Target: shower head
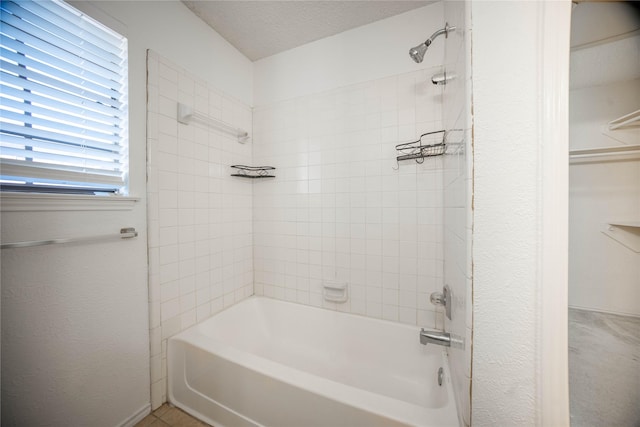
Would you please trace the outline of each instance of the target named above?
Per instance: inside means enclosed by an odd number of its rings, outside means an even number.
[[[454,26],[449,26],[447,22],[444,28],[437,31],[429,38],[421,44],[410,49],[409,52],[410,57],[417,63],[421,63],[428,48],[430,46],[434,39],[443,34],[447,37],[449,31],[453,31],[457,28]]]
[[[417,63],[421,63],[428,48],[428,47],[431,43],[431,39],[427,39],[424,43],[421,43],[421,44],[410,49],[409,52],[410,57]]]

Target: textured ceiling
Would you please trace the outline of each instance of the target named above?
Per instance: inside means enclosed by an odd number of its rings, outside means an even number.
[[[377,0],[361,1],[353,0],[341,1],[337,0],[327,1],[267,1],[246,1],[182,0],[184,4],[235,47],[253,61],[329,36],[426,5],[434,1],[381,1]]]

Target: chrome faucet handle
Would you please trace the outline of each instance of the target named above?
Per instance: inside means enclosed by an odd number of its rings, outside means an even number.
[[[434,305],[446,306],[446,301],[444,293],[440,292],[432,292],[430,296],[430,302]]]
[[[443,292],[435,292],[431,293],[430,297],[430,301],[433,305],[440,306],[444,306],[445,310],[446,317],[451,320],[451,308],[452,304],[451,291],[449,286],[445,285],[443,288]]]

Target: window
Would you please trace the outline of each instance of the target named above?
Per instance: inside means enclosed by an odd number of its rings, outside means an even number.
[[[128,151],[127,106],[127,39],[60,1],[1,1],[0,41],[0,184],[2,191],[17,191],[92,194],[127,194]]]

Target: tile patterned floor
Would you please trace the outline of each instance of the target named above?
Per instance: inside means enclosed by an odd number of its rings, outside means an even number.
[[[209,424],[200,421],[181,410],[177,408],[165,403],[146,417],[134,426],[137,427],[209,427]]]

